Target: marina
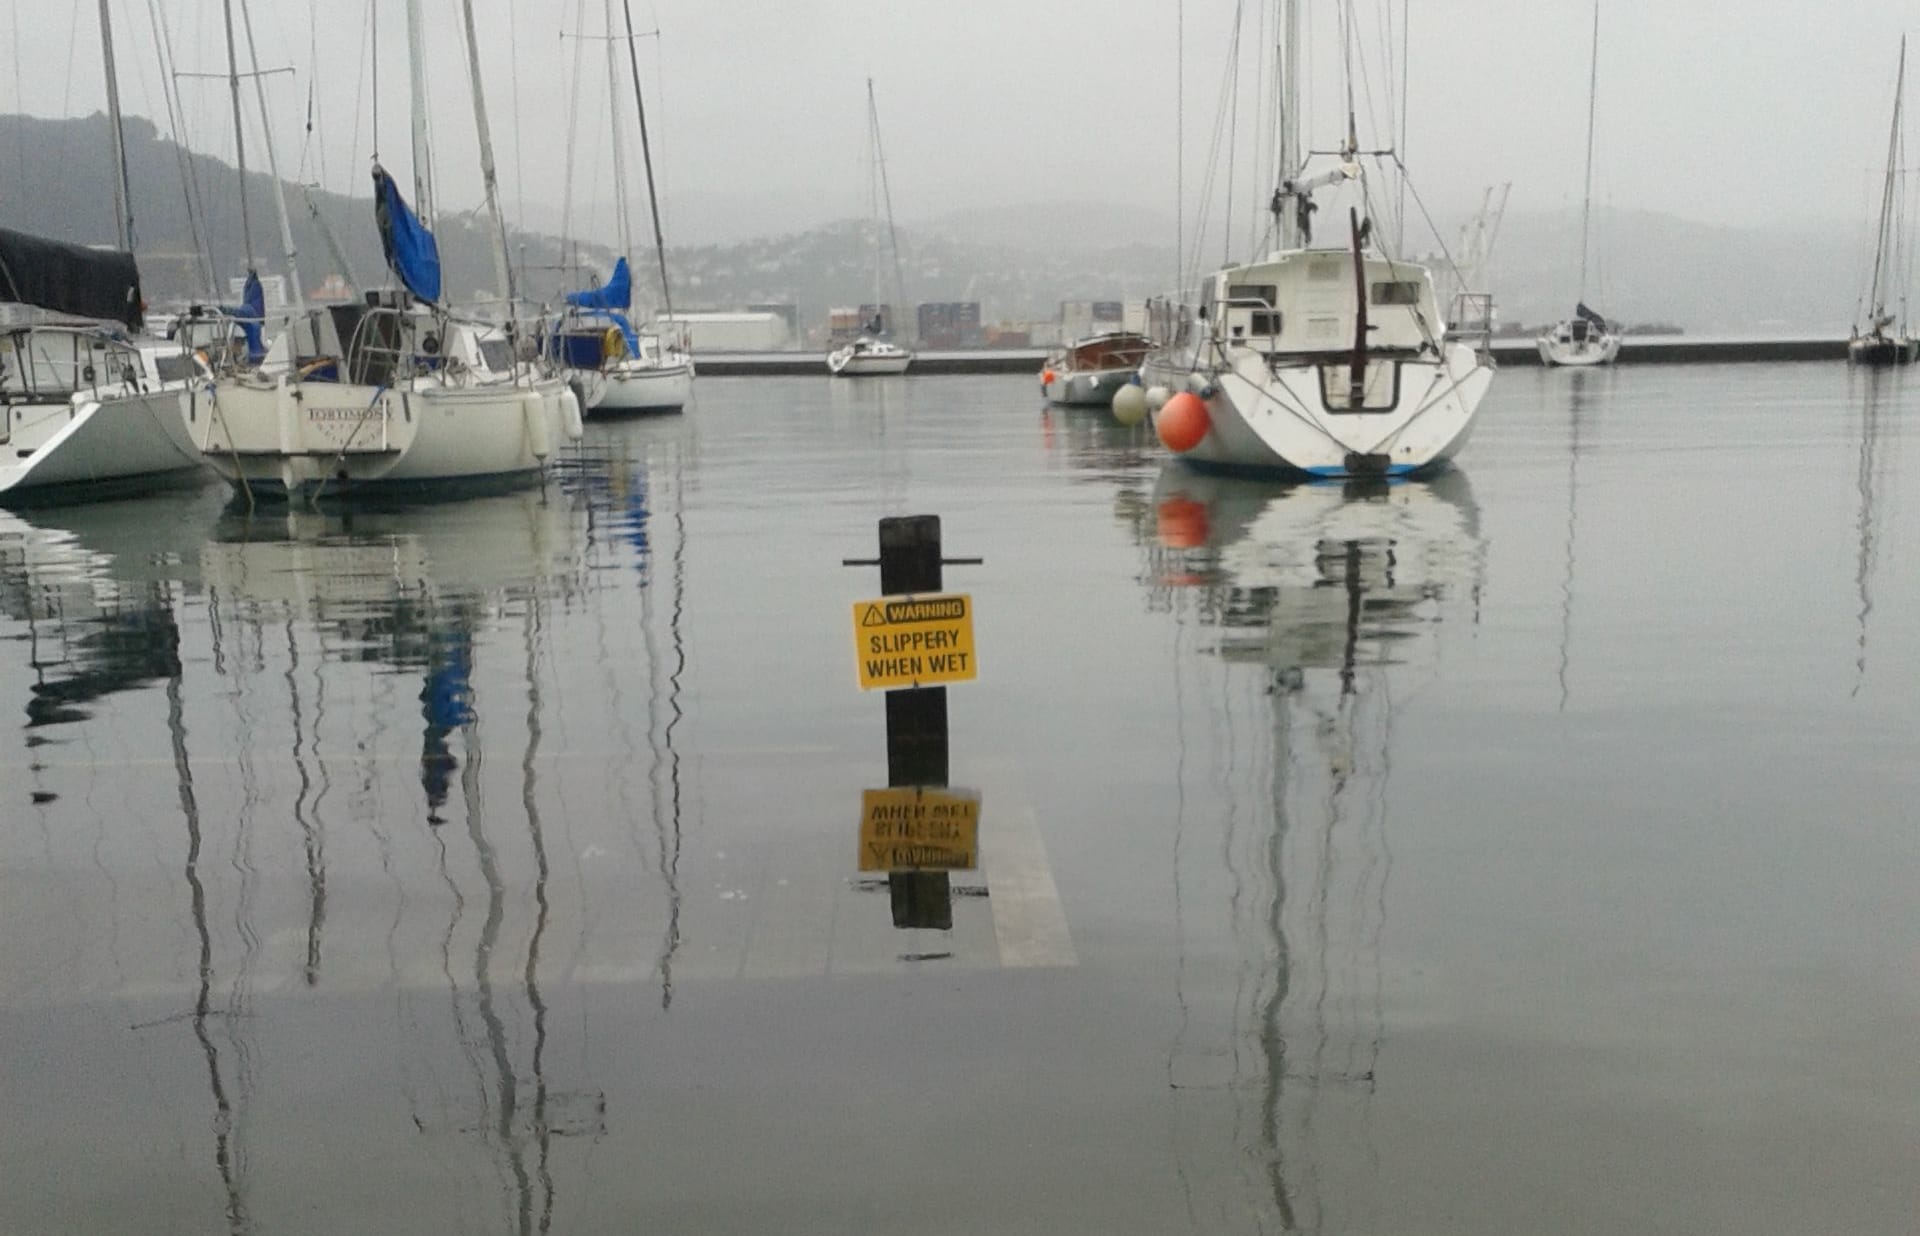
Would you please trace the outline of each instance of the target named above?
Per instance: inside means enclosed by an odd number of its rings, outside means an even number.
[[[0,798],[0,1236],[81,1233],[1251,1233],[1296,1236],[1910,1231],[1920,1096],[1920,761],[1920,539],[1904,36],[1899,8],[1789,24],[1587,4],[1519,26],[1478,0],[1432,15],[1406,1],[1196,0],[1132,21],[1007,3],[724,11],[679,1],[363,0],[175,5],[16,6],[0,128]]]

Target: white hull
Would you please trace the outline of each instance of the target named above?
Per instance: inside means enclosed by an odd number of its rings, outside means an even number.
[[[1042,392],[1049,402],[1061,405],[1086,405],[1109,406],[1116,392],[1139,372],[1136,368],[1115,369],[1075,372],[1056,372],[1052,382],[1042,381]]]
[[[575,394],[557,378],[510,384],[445,385],[428,378],[399,390],[333,382],[300,382],[283,376],[275,380],[247,379],[219,383],[212,407],[199,418],[194,444],[208,465],[234,486],[257,495],[287,495],[509,479],[539,474],[562,443],[580,437],[580,413]]]
[[[1415,474],[1446,463],[1467,443],[1476,410],[1490,385],[1493,370],[1464,345],[1445,342],[1440,360],[1376,357],[1368,364],[1368,401],[1388,405],[1377,411],[1350,412],[1329,407],[1328,389],[1345,390],[1348,362],[1302,359],[1270,366],[1265,355],[1242,347],[1227,349],[1228,364],[1197,371],[1189,359],[1158,354],[1141,370],[1146,384],[1202,394],[1209,417],[1208,434],[1180,457],[1197,466],[1326,477]]]
[[[1613,363],[1621,346],[1621,338],[1611,332],[1596,332],[1584,340],[1558,338],[1557,331],[1554,335],[1542,336],[1536,341],[1539,354],[1543,363],[1550,366],[1582,367]]]
[[[612,414],[680,411],[691,401],[695,368],[691,361],[663,365],[620,363],[603,370],[567,370],[569,378],[585,396],[584,413],[602,412]]]
[[[58,404],[17,405],[4,410],[9,422],[0,441],[0,501],[84,494],[87,488],[122,490],[147,478],[158,480],[199,470],[200,456],[188,436],[184,411],[188,395],[181,387],[143,393],[99,398],[78,397]]]
[[[863,341],[834,351],[827,358],[827,367],[832,375],[849,377],[860,376],[897,375],[905,372],[914,357],[911,352],[890,344]]]

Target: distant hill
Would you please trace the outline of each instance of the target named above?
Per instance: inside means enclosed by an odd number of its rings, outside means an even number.
[[[1676,322],[1692,333],[1842,332],[1850,322],[1866,262],[1853,228],[1829,224],[1742,228],[1703,224],[1649,211],[1596,209],[1589,303],[1624,322]],[[1172,281],[1173,225],[1168,213],[1133,202],[1089,199],[958,209],[899,227],[906,301],[979,300],[986,321],[1052,319],[1061,300],[1140,298],[1166,291]],[[839,220],[754,239],[689,243],[668,232],[679,307],[728,308],[767,302],[795,304],[805,327],[818,326],[829,308],[873,299],[875,232],[866,220]],[[113,231],[105,117],[58,120],[0,115],[0,222],[21,230],[84,243],[109,242]],[[1486,278],[1506,322],[1542,323],[1568,314],[1578,286],[1578,211],[1512,211],[1499,233]],[[137,248],[150,301],[203,296],[181,186],[179,153],[147,120],[128,121],[128,155],[136,202]],[[236,175],[220,160],[195,156],[188,162],[206,203],[200,248],[212,252],[222,282],[243,269]],[[495,282],[483,217],[473,212],[443,214],[436,223],[450,296],[469,299]],[[363,285],[379,286],[386,278],[369,198],[316,192],[312,200]],[[561,242],[531,227],[510,237],[524,292],[543,300],[585,280],[580,272],[560,272]],[[278,232],[267,176],[256,171],[247,178],[254,250],[264,272],[277,268]],[[306,284],[314,287],[334,266],[301,191],[292,195],[293,228]],[[732,234],[778,207],[744,200],[733,213],[712,209],[706,235]],[[578,255],[590,270],[606,271],[615,256],[602,236]],[[640,294],[651,293],[651,250],[633,254]],[[557,227],[557,211],[529,208],[535,219]],[[605,231],[610,212],[591,213]]]

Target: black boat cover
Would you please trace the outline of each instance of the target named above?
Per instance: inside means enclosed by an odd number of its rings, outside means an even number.
[[[140,329],[143,318],[143,302],[137,265],[132,253],[67,244],[0,227],[0,300],[38,307],[54,312],[93,319],[119,321],[132,330]]]

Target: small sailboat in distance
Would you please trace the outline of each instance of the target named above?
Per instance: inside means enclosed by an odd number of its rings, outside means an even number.
[[[1595,112],[1597,93],[1597,61],[1599,21],[1598,0],[1594,1],[1585,180],[1581,221],[1581,257],[1579,291],[1574,315],[1548,328],[1536,341],[1542,363],[1551,366],[1588,366],[1612,363],[1622,343],[1618,329],[1585,303],[1588,266]]]
[[[1861,306],[1856,306],[1856,320],[1848,345],[1848,361],[1872,366],[1895,366],[1913,363],[1920,341],[1911,336],[1903,319],[1906,305],[1906,270],[1902,267],[1904,195],[1898,184],[1901,169],[1904,72],[1906,40],[1901,39],[1892,119],[1869,284]],[[1867,318],[1864,331],[1859,324],[1859,307],[1867,308]],[[1888,308],[1897,291],[1898,312]]]
[[[889,307],[882,299],[882,272],[879,224],[884,204],[887,238],[891,246],[896,300],[904,300],[897,241],[893,220],[871,77],[867,81],[870,156],[872,161],[870,186],[875,296],[872,315],[860,336],[827,355],[827,367],[834,376],[894,375],[904,373],[913,359],[913,352],[891,341],[893,323],[887,319]]]

